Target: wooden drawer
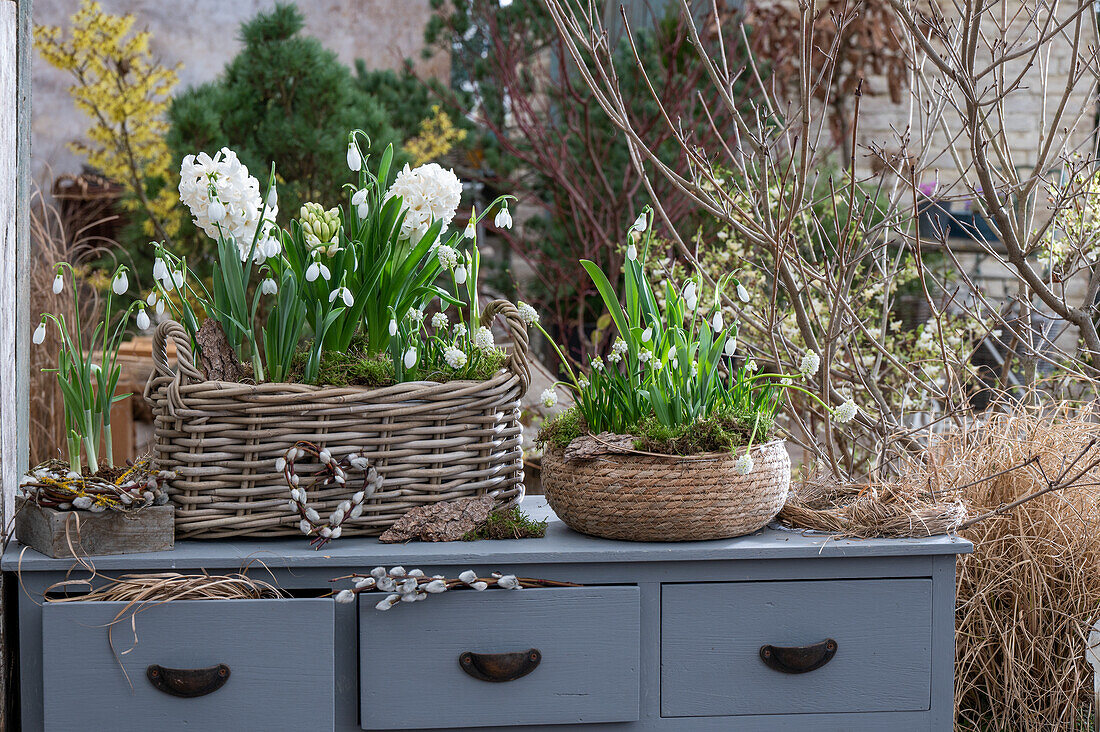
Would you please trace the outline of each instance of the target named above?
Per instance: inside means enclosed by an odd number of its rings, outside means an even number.
[[[382,613],[373,606],[383,595],[360,595],[360,669],[362,729],[371,730],[587,723],[637,720],[639,716],[639,588],[626,586],[519,590],[453,591],[413,604],[400,604]],[[510,654],[536,649],[542,658],[531,673],[507,682],[496,683],[476,678],[460,666],[461,654]]]
[[[839,580],[685,584],[662,585],[661,637],[661,714],[666,717],[871,712],[927,710],[930,706],[931,652],[931,579],[892,579],[884,580]],[[828,638],[836,641],[835,654],[822,667],[803,673],[787,673],[771,669],[761,657],[761,646],[795,647],[822,643]]]
[[[282,729],[332,730],[334,725],[333,600],[329,599],[177,601],[144,608],[135,618],[137,645],[126,603],[102,602],[46,604],[42,614],[45,729],[49,732],[79,730],[141,731],[181,729],[251,731]],[[147,676],[147,668],[153,664],[170,669],[205,669],[224,664],[230,669],[222,687],[205,695],[185,699],[156,689]],[[120,616],[124,619],[114,625],[111,651],[107,625]],[[180,676],[169,672],[168,680]]]

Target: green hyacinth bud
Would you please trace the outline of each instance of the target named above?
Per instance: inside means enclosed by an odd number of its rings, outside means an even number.
[[[307,202],[302,205],[300,212],[300,223],[307,239],[315,245],[320,244],[326,244],[333,241],[336,237],[341,225],[339,208],[332,208],[326,211],[316,202]]]

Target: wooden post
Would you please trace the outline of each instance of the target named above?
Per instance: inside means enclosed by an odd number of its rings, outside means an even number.
[[[0,0],[0,532],[6,540],[13,527],[15,490],[28,458],[29,403],[28,398],[28,293],[25,288],[29,246],[29,190],[30,104],[31,0]],[[7,671],[12,665],[3,631],[4,625],[0,622],[0,729],[7,729],[12,696]],[[0,614],[7,610],[3,603],[4,589],[0,583]]]

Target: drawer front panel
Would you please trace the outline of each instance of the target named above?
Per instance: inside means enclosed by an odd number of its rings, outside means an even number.
[[[334,720],[333,603],[331,599],[176,601],[144,608],[131,618],[133,609],[117,602],[47,603],[43,609],[44,703],[46,732],[79,730],[146,731],[159,729],[260,730],[289,729],[333,730]],[[229,672],[220,688],[201,696],[184,698],[157,690],[147,676],[147,668],[154,664],[168,669],[168,683],[183,676],[174,670],[208,669],[224,663]],[[108,625],[121,617],[108,639]]]
[[[913,711],[929,709],[931,669],[931,581],[927,579],[792,581],[697,584],[667,584],[662,586],[661,709],[664,717]],[[787,673],[770,668],[761,657],[762,645],[786,648],[816,645],[828,639],[836,641],[835,654],[814,671]]]
[[[453,591],[381,612],[373,607],[383,594],[360,595],[361,720],[363,729],[372,730],[588,723],[638,720],[639,714],[639,593],[637,587],[588,587],[580,588],[468,591]],[[474,663],[471,674],[460,663],[461,654],[513,654],[534,649],[541,656],[536,666],[518,665],[527,674],[506,682],[485,681],[475,676],[483,663]]]

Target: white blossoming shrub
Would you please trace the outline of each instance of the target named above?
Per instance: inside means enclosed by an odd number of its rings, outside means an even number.
[[[405,215],[402,227],[402,235],[411,239],[419,239],[436,220],[441,221],[444,227],[449,226],[459,206],[462,190],[462,184],[452,170],[443,169],[438,163],[429,163],[413,169],[406,165],[398,174],[386,195],[386,200],[394,196],[401,196]]]

